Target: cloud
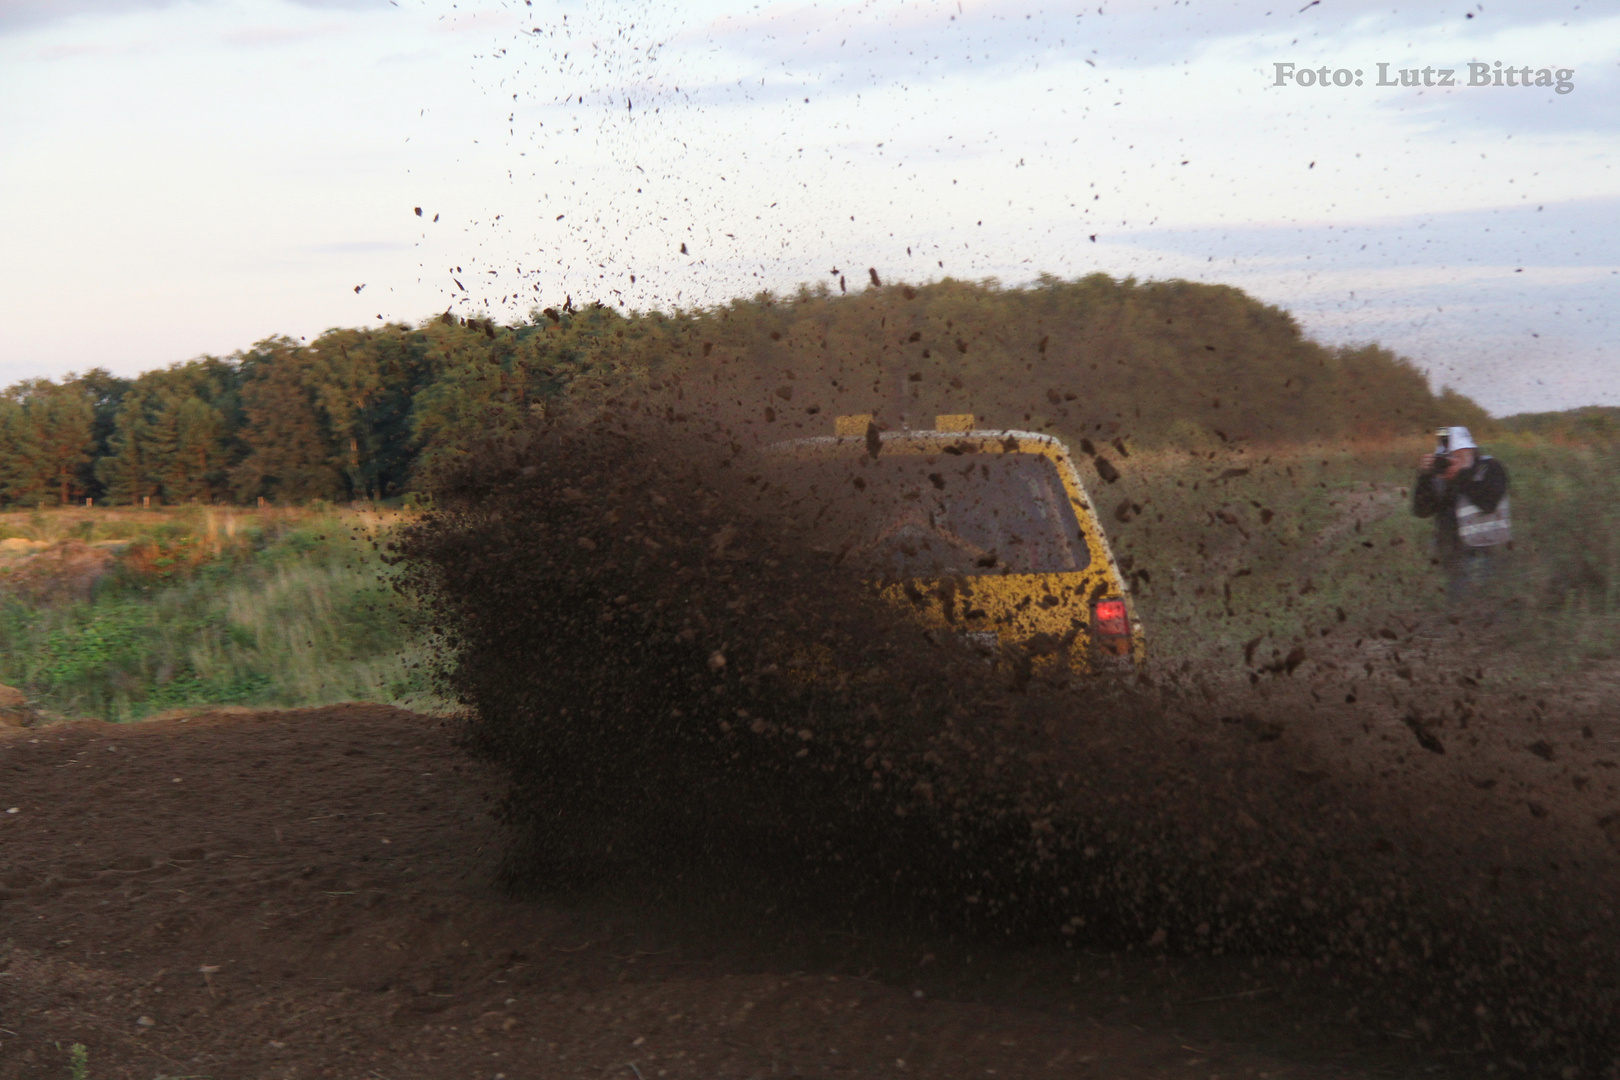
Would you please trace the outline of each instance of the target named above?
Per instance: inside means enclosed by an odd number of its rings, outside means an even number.
[[[1476,4],[1403,5],[1392,12],[1384,0],[1346,0],[1301,11],[1289,3],[1167,6],[1154,0],[1136,0],[1056,9],[1038,0],[963,0],[962,4],[870,3],[838,6],[780,4],[743,15],[722,17],[678,33],[670,43],[707,67],[716,63],[715,50],[761,74],[843,89],[936,79],[968,73],[984,76],[1089,60],[1099,80],[1110,70],[1193,66],[1216,55],[1267,69],[1276,60],[1371,68],[1379,61],[1396,61],[1405,51],[1392,43],[1421,43],[1435,52],[1417,63],[1463,65],[1534,29],[1564,40],[1614,40],[1604,32],[1605,16],[1590,4],[1504,0],[1482,13]],[[1604,121],[1588,118],[1602,92],[1595,82],[1585,101],[1558,111],[1552,122],[1561,126],[1591,127]],[[1556,57],[1526,57],[1514,63],[1562,64]],[[1482,107],[1484,103],[1466,100],[1464,109]]]
[[[1282,258],[1297,266],[1309,258],[1319,266],[1386,268],[1396,265],[1546,267],[1609,267],[1620,249],[1620,196],[1431,214],[1407,215],[1330,223],[1262,224],[1215,228],[1131,230],[1121,238],[1188,255],[1230,259]]]
[[[1289,311],[1312,337],[1329,344],[1377,343],[1414,360],[1438,384],[1451,384],[1497,414],[1620,402],[1620,365],[1616,364],[1614,295],[1620,279],[1620,196],[1465,211],[1345,221],[1207,228],[1134,229],[1113,234],[1111,244],[1097,246],[1103,270],[1232,285]]]
[[[103,16],[112,17],[170,7],[181,0],[0,0],[0,35],[22,32],[48,24],[79,17]]]
[[[167,8],[184,2],[194,6],[213,5],[217,0],[0,0],[0,35],[19,33],[78,18],[111,18]],[[341,11],[385,10],[389,8],[388,0],[288,0],[292,4],[305,9]]]
[[[303,250],[311,254],[324,255],[333,255],[374,254],[406,251],[411,249],[413,245],[399,241],[370,240],[372,241],[353,241],[324,243],[304,246]]]
[[[290,0],[290,2],[300,7],[324,11],[380,11],[396,5],[390,5],[389,0]]]
[[[479,34],[520,27],[522,21],[512,13],[490,9],[476,9],[442,16],[432,25],[436,33],[472,33]]]
[[[221,40],[232,45],[248,47],[272,46],[297,43],[328,36],[334,36],[345,32],[348,28],[344,23],[309,24],[298,26],[285,26],[263,25],[232,29],[221,34]]]
[[[1613,133],[1620,128],[1620,75],[1611,64],[1604,66],[1574,62],[1564,68],[1574,72],[1571,92],[1562,95],[1549,88],[1532,87],[1460,86],[1449,92],[1395,90],[1379,104],[1381,109],[1405,114],[1410,121],[1431,125],[1450,124],[1457,128],[1496,133],[1547,135],[1587,132]],[[1467,60],[1455,64],[1459,84],[1467,82]],[[1398,78],[1399,65],[1391,64],[1391,78]],[[1534,66],[1558,71],[1548,62]],[[1525,66],[1510,58],[1515,67]]]
[[[1011,285],[1031,280],[1040,269],[1077,277],[1093,271],[1152,280],[1181,279],[1233,286],[1292,313],[1310,336],[1329,345],[1379,344],[1411,359],[1439,385],[1453,385],[1497,414],[1620,401],[1614,296],[1620,278],[1620,201],[1619,197],[1496,209],[1330,222],[1191,229],[1142,228],[1111,233],[1095,245],[1071,226],[1057,226],[1042,237],[1031,258],[1012,230],[977,242],[972,263],[955,233],[927,235],[911,261],[893,247],[852,245],[833,263],[819,262],[805,250],[772,264],[764,285],[788,290],[798,280],[825,280],[828,265],[878,265],[886,280],[923,281],[944,273],[975,279],[994,276]],[[747,289],[750,272],[766,269],[742,253],[759,246],[747,236],[736,245],[709,242],[704,279],[723,283],[721,294]],[[683,275],[648,270],[643,282],[673,294]],[[938,252],[949,262],[943,270],[935,266]]]

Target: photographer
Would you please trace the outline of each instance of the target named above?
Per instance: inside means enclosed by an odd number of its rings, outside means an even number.
[[[1418,476],[1414,485],[1412,511],[1416,517],[1435,519],[1434,555],[1447,576],[1446,593],[1448,602],[1457,603],[1476,593],[1490,573],[1491,549],[1511,540],[1507,472],[1499,461],[1480,452],[1466,427],[1439,428],[1435,452],[1421,456]]]

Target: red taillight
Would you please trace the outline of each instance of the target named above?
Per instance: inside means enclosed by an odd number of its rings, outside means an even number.
[[[1094,605],[1094,627],[1096,635],[1111,637],[1129,636],[1130,630],[1124,600],[1098,600]]]

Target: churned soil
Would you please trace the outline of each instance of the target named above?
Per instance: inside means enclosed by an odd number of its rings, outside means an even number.
[[[1323,1024],[1334,1002],[1309,1000],[1252,961],[1185,963],[1119,955],[998,950],[985,942],[879,926],[831,926],[758,893],[694,884],[680,892],[630,878],[589,894],[512,897],[496,885],[502,842],[489,810],[499,783],[459,751],[447,722],[387,707],[355,706],[115,725],[79,723],[0,733],[0,1078],[70,1076],[75,1045],[93,1078],[274,1078],[785,1077],[800,1076],[1322,1078],[1418,1074],[1435,1066],[1400,1058],[1348,1027]]]

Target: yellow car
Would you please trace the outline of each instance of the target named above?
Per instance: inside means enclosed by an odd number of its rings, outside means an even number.
[[[933,430],[879,431],[870,415],[838,417],[834,435],[774,444],[766,450],[769,478],[791,493],[812,545],[875,584],[884,598],[910,609],[935,641],[969,647],[996,665],[1004,665],[1019,685],[1035,677],[1060,684],[1079,674],[1135,670],[1145,657],[1145,641],[1128,589],[1066,447],[1053,436],[1024,431],[976,430],[972,414],[938,416]]]

